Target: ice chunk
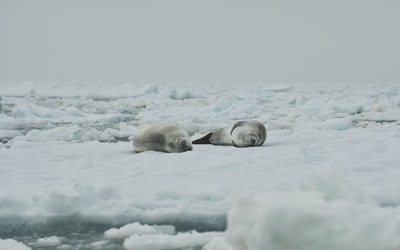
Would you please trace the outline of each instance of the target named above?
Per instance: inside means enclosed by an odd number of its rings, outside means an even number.
[[[179,233],[176,235],[134,235],[125,240],[123,245],[126,249],[131,250],[137,249],[146,250],[157,250],[178,249],[196,247],[200,247],[208,243],[211,239],[222,235],[222,233],[215,232],[211,232],[199,233],[195,231],[191,232],[183,233]]]
[[[118,229],[114,228],[107,230],[104,234],[105,238],[110,239],[121,239],[126,238],[132,235],[139,235],[160,234],[175,234],[175,227],[170,225],[156,226],[143,225],[137,222],[129,224],[128,224]]]
[[[0,249],[9,250],[30,250],[32,249],[28,247],[22,243],[16,241],[12,239],[0,239]]]
[[[379,250],[400,249],[400,244],[399,234],[400,212],[399,208],[384,208],[376,205],[360,203],[348,200],[341,200],[327,201],[320,195],[316,193],[309,193],[294,192],[292,193],[273,193],[246,197],[238,201],[236,205],[229,212],[228,227],[225,237],[213,240],[206,248],[207,250],[228,249],[236,250],[253,249],[263,249],[267,248],[273,250],[284,249],[311,250],[330,249]]]
[[[39,247],[50,247],[57,246],[61,245],[62,241],[63,240],[59,237],[55,236],[49,236],[51,237],[39,238],[37,241],[35,245]]]

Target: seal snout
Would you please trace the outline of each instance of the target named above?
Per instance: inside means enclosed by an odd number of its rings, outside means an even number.
[[[180,152],[192,151],[193,150],[192,143],[188,140],[180,138],[177,143],[180,150]]]
[[[192,151],[193,150],[192,145],[185,145],[181,147],[181,152]]]
[[[185,149],[185,151],[192,151],[193,149],[192,145],[187,145]]]

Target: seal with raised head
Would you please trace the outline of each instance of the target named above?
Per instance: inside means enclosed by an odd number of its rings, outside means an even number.
[[[171,152],[183,152],[192,150],[192,145],[190,137],[188,133],[180,125],[173,123],[162,123],[156,124],[149,125],[141,129],[134,134],[133,139],[133,143],[134,151],[138,153],[140,152],[154,150],[152,151]]]
[[[267,135],[265,126],[261,122],[254,120],[247,120],[243,121],[239,121],[229,126],[224,127],[208,133],[202,137],[198,139],[192,141],[193,144],[202,144],[225,145],[232,145],[238,147],[246,147],[261,146],[265,142]]]

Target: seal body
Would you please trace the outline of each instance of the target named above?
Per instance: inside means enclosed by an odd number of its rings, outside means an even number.
[[[139,153],[140,152],[154,150],[152,151],[173,152],[183,152],[192,150],[192,145],[191,140],[189,135],[182,127],[177,124],[173,123],[163,123],[159,124],[154,124],[144,127],[134,134],[133,139],[133,143],[134,151]]]
[[[261,122],[254,120],[247,120],[245,121],[239,121],[229,126],[223,127],[211,132],[200,138],[192,141],[193,144],[202,144],[225,145],[232,145],[238,147],[244,147],[261,146],[265,142],[267,135],[265,126]]]

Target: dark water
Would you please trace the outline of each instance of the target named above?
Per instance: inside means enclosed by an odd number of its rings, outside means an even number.
[[[224,231],[226,228],[226,220],[224,215],[205,218],[193,218],[193,220],[187,218],[183,220],[174,219],[161,221],[154,223],[147,221],[142,221],[124,216],[107,217],[95,216],[84,216],[77,213],[72,215],[45,217],[35,217],[3,216],[0,217],[0,238],[5,239],[10,238],[23,243],[35,250],[77,249],[78,250],[99,249],[103,250],[114,249],[118,250],[123,249],[123,240],[109,240],[104,238],[104,232],[112,228],[118,228],[129,223],[138,222],[143,224],[174,225],[177,232],[185,232],[195,230],[199,232],[216,231]],[[41,238],[49,237],[56,236],[61,238],[62,244],[55,246],[43,246],[37,244],[37,240]],[[198,246],[199,250],[203,246]]]

